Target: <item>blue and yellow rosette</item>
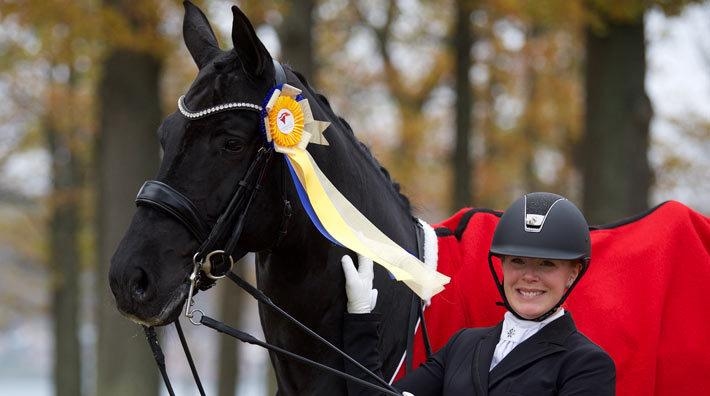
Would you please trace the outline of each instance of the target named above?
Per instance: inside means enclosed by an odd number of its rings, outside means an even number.
[[[329,123],[315,120],[313,116],[307,99],[302,98],[300,89],[284,84],[273,91],[262,111],[263,124],[267,140],[273,144],[275,150],[283,154],[302,204],[316,228],[328,239],[372,260],[385,268],[398,280],[402,281],[423,299],[427,300],[442,290],[449,281],[448,277],[428,267],[424,263],[398,245],[383,233],[340,193],[322,172],[306,149],[308,143],[329,145],[323,134]]]

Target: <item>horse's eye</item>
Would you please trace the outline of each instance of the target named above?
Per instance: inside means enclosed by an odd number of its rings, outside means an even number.
[[[238,153],[244,150],[244,146],[240,140],[236,139],[226,139],[224,143],[224,149],[228,151]]]

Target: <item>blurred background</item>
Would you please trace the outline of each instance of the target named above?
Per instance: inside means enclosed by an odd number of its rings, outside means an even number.
[[[602,224],[634,215],[671,198],[710,215],[710,35],[710,2],[681,0],[538,0],[389,0],[238,1],[273,56],[303,73],[380,159],[413,202],[418,216],[433,224],[467,206],[501,209],[523,192],[544,190],[564,194],[582,207],[591,224]],[[177,97],[185,92],[197,71],[181,39],[183,4],[169,0],[0,0],[0,323],[0,395],[157,395],[164,392],[140,327],[117,315],[106,284],[108,261],[133,212],[133,198],[144,180],[152,178],[160,159],[155,132],[162,118],[175,110]],[[206,329],[184,324],[209,395],[273,395],[275,387],[267,357],[261,350],[237,344]],[[260,336],[256,306],[231,285],[224,282],[196,299],[203,310]],[[179,395],[196,394],[174,329],[162,330],[168,365]],[[195,1],[208,15],[224,48],[231,48],[231,0]],[[245,276],[253,276],[253,259],[248,256],[239,267]]]

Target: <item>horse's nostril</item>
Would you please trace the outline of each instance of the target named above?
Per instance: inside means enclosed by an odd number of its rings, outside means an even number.
[[[134,299],[140,302],[144,301],[150,297],[148,291],[149,289],[150,283],[148,275],[144,270],[140,268],[136,268],[133,273],[129,284],[130,290]]]

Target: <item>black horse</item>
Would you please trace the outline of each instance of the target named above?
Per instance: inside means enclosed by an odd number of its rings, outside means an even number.
[[[274,154],[268,165],[265,182],[246,215],[243,231],[238,240],[236,258],[250,251],[257,252],[257,286],[278,305],[334,344],[341,345],[342,318],[346,303],[340,259],[347,250],[330,242],[317,231],[301,206],[281,154]],[[214,225],[260,148],[266,145],[258,112],[245,108],[218,112],[202,117],[189,118],[177,111],[166,118],[158,130],[164,154],[156,179],[187,197],[208,226]],[[168,324],[178,319],[188,293],[188,278],[193,268],[193,255],[200,245],[191,232],[173,217],[152,207],[139,206],[125,235],[112,259],[109,279],[118,309],[125,315],[140,324],[155,326]],[[331,122],[324,134],[330,145],[309,145],[308,150],[322,171],[346,198],[391,239],[410,252],[417,251],[416,223],[408,201],[364,145],[357,140],[348,124],[334,113],[326,99],[314,91],[300,74],[285,66],[287,83],[302,90],[309,102],[315,119]],[[183,29],[185,44],[200,71],[184,98],[185,107],[194,111],[234,102],[260,105],[275,84],[276,67],[248,19],[237,7],[233,7],[232,50],[221,51],[206,16],[195,6],[187,1]],[[375,287],[380,291],[377,307],[383,318],[380,348],[385,376],[392,375],[404,352],[412,292],[401,283],[393,281],[383,269],[375,268]],[[336,368],[343,368],[342,358],[306,335],[267,308],[261,308],[260,319],[267,341]],[[271,355],[281,394],[312,395],[345,394],[345,382],[297,363]],[[286,201],[295,203],[290,221],[284,222]]]

